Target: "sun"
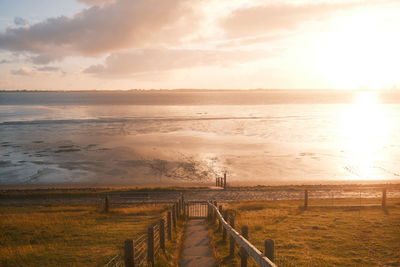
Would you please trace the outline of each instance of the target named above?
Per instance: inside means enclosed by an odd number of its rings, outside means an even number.
[[[397,65],[400,59],[400,55],[398,48],[400,45],[400,35],[396,33],[400,24],[399,20],[394,22],[385,19],[385,12],[373,9],[372,10],[349,14],[336,20],[328,31],[322,34],[317,42],[318,46],[315,55],[319,71],[332,86],[333,88],[342,89],[373,89],[392,88],[398,81],[399,74]]]

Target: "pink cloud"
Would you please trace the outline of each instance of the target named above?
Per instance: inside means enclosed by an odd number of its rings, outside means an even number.
[[[9,28],[4,32],[0,34],[0,49],[23,53],[29,52],[34,55],[33,62],[40,64],[62,59],[67,56],[95,56],[127,48],[159,45],[170,43],[179,42],[179,39],[192,31],[194,26],[193,15],[193,7],[196,1],[180,0],[159,1],[155,0],[138,0],[134,1],[120,0],[112,4],[103,7],[93,6],[77,14],[72,18],[64,17],[51,18],[39,23],[26,27]]]
[[[83,71],[86,73],[95,74],[99,76],[107,77],[133,75],[131,74],[155,73],[177,69],[198,67],[205,66],[229,66],[237,63],[241,63],[256,60],[267,56],[267,53],[263,51],[232,51],[210,50],[192,50],[176,49],[172,50],[162,49],[155,49],[151,50],[143,50],[126,53],[116,53],[109,56],[106,60],[104,65],[93,65]]]
[[[323,2],[303,4],[299,4],[277,3],[261,5],[237,9],[221,20],[220,26],[224,29],[227,36],[231,38],[237,38],[268,34],[292,30],[300,25],[309,22],[325,23],[326,19],[340,12],[344,12],[359,7],[364,7],[368,5],[373,5],[379,3],[379,1],[371,1],[368,3],[361,1],[349,1],[345,2]],[[391,1],[380,1],[382,3]]]

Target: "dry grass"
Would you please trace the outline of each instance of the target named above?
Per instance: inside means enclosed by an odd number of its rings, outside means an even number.
[[[148,225],[158,220],[166,207],[161,205],[156,206],[148,205],[135,207],[114,209],[109,213],[101,213],[98,208],[91,206],[55,206],[51,207],[39,206],[22,207],[8,206],[0,207],[1,218],[0,223],[0,266],[102,266],[114,255],[122,250],[124,240],[128,238],[134,238],[145,232]]]
[[[263,250],[263,243],[266,238],[274,239],[276,246],[276,263],[280,266],[400,266],[400,199],[392,199],[387,203],[391,206],[385,211],[378,207],[368,207],[360,208],[354,207],[360,203],[360,199],[347,199],[333,204],[337,207],[329,208],[322,207],[331,205],[333,200],[313,200],[309,203],[316,206],[305,210],[301,208],[303,201],[295,201],[231,203],[225,206],[234,214],[237,225],[236,229],[240,229],[240,225],[247,225],[249,229],[249,239],[258,249]],[[214,234],[214,244],[218,247],[217,254],[222,266],[234,266],[237,262],[237,258],[231,259],[227,257],[227,246],[221,244],[221,234]],[[361,204],[376,204],[381,203],[379,199],[363,200]],[[349,207],[339,206],[344,205]]]

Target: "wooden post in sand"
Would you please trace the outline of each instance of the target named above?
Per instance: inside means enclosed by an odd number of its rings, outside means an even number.
[[[270,261],[274,262],[274,241],[270,239],[266,239],[264,242],[264,256],[266,256]]]
[[[135,267],[135,253],[134,248],[135,248],[134,244],[134,240],[130,239],[126,240],[125,241],[124,252],[124,256],[125,266],[128,267]]]
[[[387,190],[385,187],[382,191],[382,208],[385,209],[386,209],[387,195]]]
[[[224,174],[223,187],[225,190],[226,188],[226,171]]]
[[[245,248],[241,248],[240,251],[241,265],[239,266],[243,267],[247,267],[247,261],[248,257],[247,252],[243,249]],[[241,234],[244,238],[248,239],[248,227],[246,226],[242,226],[241,229]]]
[[[305,209],[308,208],[308,190],[305,190],[304,197],[304,207]]]

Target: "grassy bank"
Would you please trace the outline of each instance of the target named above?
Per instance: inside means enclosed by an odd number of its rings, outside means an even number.
[[[11,206],[0,206],[1,217],[0,222],[0,266],[102,266],[114,255],[122,250],[124,240],[128,238],[134,238],[145,232],[149,224],[158,220],[167,206],[155,206],[154,205],[114,209],[109,213],[102,213],[98,208],[91,206],[33,206],[25,207]]]
[[[389,207],[386,212],[379,207],[369,207],[357,208],[360,199],[352,199],[342,200],[331,208],[332,202],[328,200],[312,200],[313,206],[304,211],[302,207],[303,201],[290,201],[231,203],[225,206],[235,217],[237,229],[244,225],[249,227],[249,240],[262,251],[264,239],[274,239],[276,246],[276,263],[280,266],[400,266],[400,199],[392,199],[388,200]],[[227,246],[221,244],[221,234],[213,234],[213,242],[217,247],[216,252],[222,266],[232,266],[238,262],[225,256],[228,255]],[[362,200],[364,205],[381,203],[379,199]]]

